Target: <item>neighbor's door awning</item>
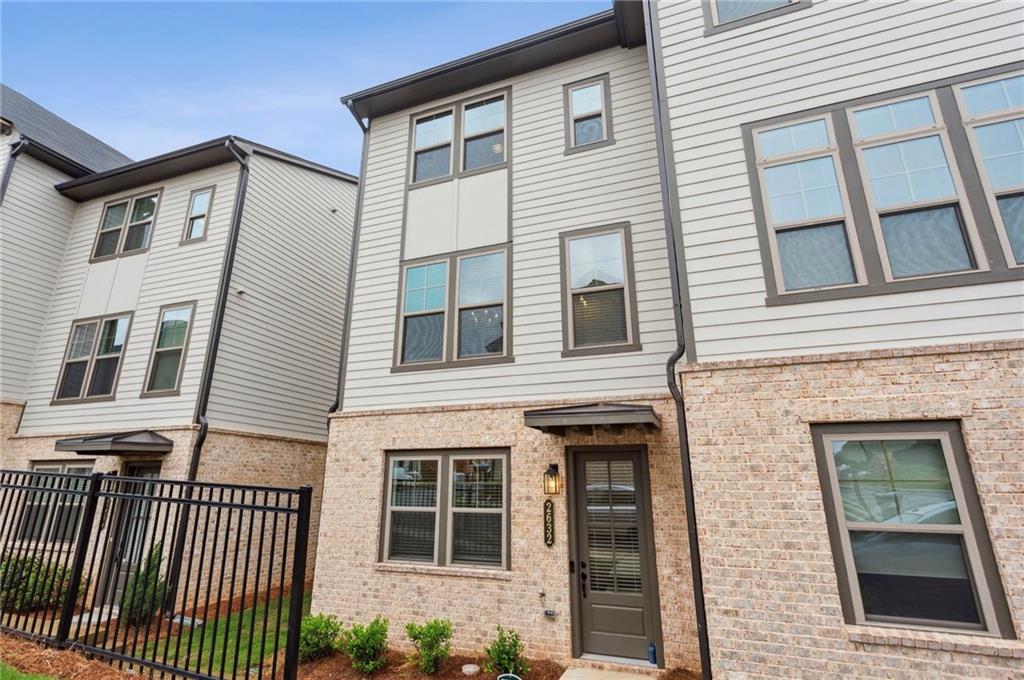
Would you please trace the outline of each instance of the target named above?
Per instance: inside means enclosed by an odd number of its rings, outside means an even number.
[[[161,454],[170,452],[173,448],[173,441],[155,432],[147,430],[97,435],[57,440],[55,447],[55,451],[74,452],[81,454],[104,455],[145,454]]]
[[[543,432],[564,436],[568,430],[591,431],[595,428],[610,430],[621,430],[627,427],[635,427],[648,432],[661,429],[661,420],[651,405],[635,404],[601,403],[593,403],[561,407],[524,411],[525,425]]]

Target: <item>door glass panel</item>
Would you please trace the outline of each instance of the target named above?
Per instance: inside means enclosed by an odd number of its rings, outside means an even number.
[[[636,488],[632,460],[613,461],[587,461],[584,466],[587,508],[589,588],[592,592],[642,593],[639,535],[636,504]]]

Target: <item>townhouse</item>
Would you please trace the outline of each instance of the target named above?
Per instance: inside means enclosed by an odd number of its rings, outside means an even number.
[[[531,653],[587,667],[688,667],[726,677],[1008,677],[1024,671],[1024,625],[1022,337],[1024,318],[1021,12],[1016,3],[883,3],[822,0],[710,0],[699,2],[615,2],[611,10],[344,97],[365,135],[338,406],[331,420],[314,608],[353,621],[384,614],[396,625],[440,615],[452,619],[457,649],[479,650],[499,623],[520,631]]]
[[[3,410],[2,467],[76,473],[102,471],[131,476],[284,486],[314,485],[316,509],[326,452],[327,416],[335,397],[356,186],[355,177],[230,135],[133,163],[25,98],[5,88],[2,111],[8,133],[3,202]]]

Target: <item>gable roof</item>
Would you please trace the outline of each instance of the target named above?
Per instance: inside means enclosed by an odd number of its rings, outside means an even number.
[[[68,161],[88,171],[99,172],[132,162],[132,159],[53,113],[5,84],[0,84],[0,117],[11,122],[20,134],[28,139],[30,154],[33,146],[37,146],[61,159]]]

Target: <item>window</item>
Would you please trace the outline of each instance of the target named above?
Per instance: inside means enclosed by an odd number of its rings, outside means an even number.
[[[934,95],[924,94],[887,103],[852,109],[850,113],[851,128],[887,280],[944,274],[973,270],[982,266],[975,254],[981,249],[974,234],[973,222],[955,165],[951,165],[952,152]]]
[[[705,35],[712,34],[721,30],[742,26],[810,6],[810,0],[704,0]]]
[[[152,228],[160,195],[159,191],[117,201],[107,204],[104,208],[93,252],[93,260],[109,258],[121,254],[130,254],[146,250],[149,246]]]
[[[504,166],[507,158],[506,130],[508,123],[507,101],[510,95],[507,91],[499,94],[493,93],[448,105],[444,110],[412,117],[412,168],[410,185],[415,185],[433,180],[442,180]]]
[[[609,227],[581,230],[562,234],[563,338],[563,356],[601,353],[609,351],[630,351],[640,349],[636,313],[635,293],[632,283],[632,260],[629,225],[614,225]]]
[[[421,562],[443,565],[465,565],[508,569],[508,453],[504,450],[470,450],[445,452],[392,453],[387,456],[384,531],[381,551],[383,560]]]
[[[848,622],[975,630],[995,635],[1007,632],[1008,617],[986,530],[957,423],[953,422],[814,425],[813,433],[830,532]]]
[[[567,85],[564,93],[566,117],[566,153],[613,143],[610,109],[609,76],[604,75]]]
[[[453,134],[452,124],[453,118],[452,110],[442,112],[416,119],[414,127],[414,159],[413,182],[420,182],[449,175],[451,171],[452,140]]]
[[[837,145],[827,118],[822,117],[802,122],[759,130],[754,135],[758,171],[765,203],[772,261],[781,275],[778,285],[780,293],[791,291],[855,284],[863,278],[857,242],[842,181]]]
[[[498,96],[481,101],[464,105],[463,132],[464,139],[463,170],[470,171],[504,162],[505,96]]]
[[[1001,76],[962,86],[956,89],[961,113],[985,189],[1008,265],[1012,267],[1024,265],[1024,74]]]
[[[182,303],[161,308],[148,369],[143,396],[157,396],[177,394],[179,390],[195,307],[195,303]]]
[[[411,263],[404,265],[399,310],[395,369],[433,368],[511,360],[508,335],[509,305],[508,247],[502,246],[498,248],[481,249]]]
[[[87,489],[89,481],[88,477],[92,472],[92,463],[77,462],[73,463],[50,463],[33,465],[32,470],[35,474],[29,476],[29,484],[37,489],[28,493],[25,502],[25,508],[18,531],[18,539],[27,541],[68,542],[75,540],[84,496],[73,493],[59,493],[63,491],[83,492]]]
[[[197,241],[205,238],[208,224],[208,219],[214,191],[213,187],[193,191],[190,196],[188,212],[182,242]]]
[[[54,403],[87,399],[108,399],[114,396],[124,351],[131,323],[132,313],[81,320],[73,322],[54,398]]]

